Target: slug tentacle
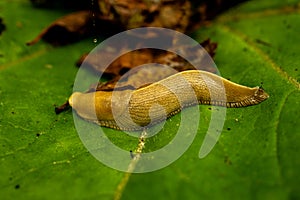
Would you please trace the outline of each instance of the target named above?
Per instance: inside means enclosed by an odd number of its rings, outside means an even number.
[[[100,125],[116,129],[127,130],[139,130],[157,123],[180,112],[183,108],[197,104],[202,104],[231,107],[244,107],[258,104],[270,97],[262,88],[258,87],[251,88],[234,83],[214,74],[199,70],[190,70],[178,73],[146,86],[135,90],[107,91],[100,91],[89,93],[80,93],[76,92],[69,98],[69,103],[79,116],[86,120],[94,122]]]

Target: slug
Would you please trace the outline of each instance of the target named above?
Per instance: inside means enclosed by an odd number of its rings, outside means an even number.
[[[107,127],[120,130],[132,130],[130,131],[140,130],[144,128],[158,123],[165,119],[170,117],[181,111],[185,107],[201,104],[231,107],[244,107],[259,104],[270,96],[260,87],[254,87],[252,88],[236,84],[217,75],[205,71],[197,70],[190,70],[177,73],[159,81],[135,90],[111,91],[99,91],[88,93],[83,93],[77,92],[73,93],[69,99],[69,104],[81,118],[98,124]]]

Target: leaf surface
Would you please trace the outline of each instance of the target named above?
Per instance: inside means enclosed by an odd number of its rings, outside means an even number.
[[[7,29],[0,35],[0,172],[0,186],[1,196],[6,199],[119,199],[201,199],[300,199],[299,187],[300,183],[299,174],[300,160],[298,160],[300,135],[299,120],[300,77],[299,36],[300,28],[299,1],[293,0],[286,2],[277,0],[249,1],[221,15],[207,27],[194,32],[193,37],[200,42],[207,38],[218,43],[215,61],[223,77],[243,85],[256,86],[262,84],[271,97],[261,105],[238,109],[228,109],[225,123],[220,139],[210,154],[202,160],[197,157],[210,120],[210,106],[199,106],[201,116],[198,134],[189,149],[176,161],[167,167],[155,172],[143,174],[126,174],[107,167],[95,159],[85,148],[76,132],[71,111],[56,115],[53,106],[63,103],[72,92],[72,86],[77,70],[74,64],[81,54],[89,51],[95,47],[90,38],[78,43],[57,48],[41,42],[34,46],[28,47],[24,44],[29,41],[43,28],[55,19],[66,14],[60,11],[33,8],[29,2],[24,0],[5,0],[0,2],[1,17]],[[176,123],[180,123],[180,115],[176,115],[166,122],[163,132],[146,140],[145,152],[156,150],[164,146],[175,136],[177,129]],[[108,137],[117,145],[129,151],[137,146],[138,140],[114,130],[105,129]],[[189,108],[184,113],[192,113],[194,108]]]

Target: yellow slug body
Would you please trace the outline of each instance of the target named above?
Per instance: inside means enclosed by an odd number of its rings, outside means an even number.
[[[185,107],[191,106],[197,104],[202,104],[232,107],[244,107],[259,104],[270,96],[261,88],[257,87],[251,88],[234,83],[214,74],[199,70],[190,70],[178,73],[139,89],[134,90],[112,91],[98,91],[90,93],[81,93],[77,92],[73,93],[69,100],[69,103],[79,116],[86,120],[94,122],[102,126],[123,130],[139,130],[143,128],[157,123],[179,112]]]

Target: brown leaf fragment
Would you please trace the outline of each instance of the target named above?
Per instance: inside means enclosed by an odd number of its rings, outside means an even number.
[[[119,57],[112,63],[107,67],[104,63],[106,64],[105,59],[110,60],[118,56],[115,55],[122,52],[122,48],[120,51],[116,52],[112,52],[109,50],[105,51],[101,51],[101,53],[91,54],[87,57],[86,56],[86,55],[81,58],[80,59],[77,64],[81,65],[84,60],[84,65],[87,65],[95,71],[97,72],[104,73],[104,75],[108,76],[109,77],[113,77],[121,75],[130,70],[130,69],[143,64],[151,62],[153,60],[153,56],[151,50],[147,49],[142,49],[134,51],[124,54]],[[97,56],[101,56],[101,61],[104,61],[103,63],[99,63],[99,57]],[[114,50],[117,51],[117,49]]]
[[[66,102],[60,106],[56,107],[55,108],[55,112],[56,114],[60,114],[60,113],[65,111],[71,108],[68,101]]]
[[[182,46],[180,50],[186,52],[188,61],[175,53],[171,51],[167,51],[158,49],[139,49],[125,53],[119,57],[115,56],[127,49],[110,49],[113,47],[101,51],[95,52],[81,59],[78,65],[84,65],[90,68],[109,79],[107,82],[97,84],[96,91],[106,91],[130,89],[136,89],[163,79],[169,76],[182,71],[189,70],[199,69],[211,72],[216,74],[216,69],[211,66],[211,60],[206,51],[207,49],[210,56],[214,56],[217,45],[209,40],[205,40],[202,44],[203,49],[200,49],[195,46]],[[104,59],[109,59],[117,57],[108,67],[104,64],[107,63]],[[191,65],[189,61],[193,61],[194,63],[198,63],[198,66]],[[91,87],[92,89],[88,92],[95,91],[95,87]]]
[[[122,54],[129,50],[125,47],[129,46],[124,43],[124,44],[119,45],[124,47],[122,48],[118,48],[120,46],[113,47],[112,46],[90,54],[87,57],[87,54],[81,57],[77,63],[77,66],[81,66],[83,64],[87,66],[95,71],[105,75],[111,78],[122,76],[126,72],[138,66],[149,63],[159,63],[163,65],[166,65],[178,71],[182,71],[190,69],[194,69],[187,61],[176,54],[171,51],[166,51],[158,49],[139,49]],[[200,50],[196,47],[186,46],[181,46],[181,51],[185,51],[189,55],[188,60],[199,59],[197,55],[201,55],[205,52],[195,52]],[[212,42],[208,39],[201,43],[201,45],[207,52],[212,58],[215,54],[215,51],[217,47],[217,44]],[[202,70],[211,71],[209,72],[215,73],[214,69],[206,68],[205,69],[205,65],[202,65]],[[112,60],[113,58],[117,58],[107,67],[106,60]],[[121,54],[121,56],[117,56]]]
[[[89,11],[81,11],[73,13],[60,18],[55,21],[48,27],[43,30],[36,38],[29,42],[27,42],[27,45],[32,45],[36,43],[41,39],[43,39],[48,42],[54,45],[61,45],[70,43],[78,40],[90,34],[91,32],[91,12]]]
[[[200,43],[200,44],[207,52],[212,58],[215,56],[216,51],[217,47],[217,43],[213,42],[212,43],[210,39],[207,39]]]
[[[149,0],[113,0],[115,1],[107,0],[98,0],[100,12],[99,18],[108,19],[115,22],[121,26],[125,29],[129,29],[146,26],[147,27],[162,27],[169,28],[180,31],[185,32],[186,28],[188,25],[188,21],[191,14],[191,6],[190,1],[182,0],[161,0],[157,1]]]

